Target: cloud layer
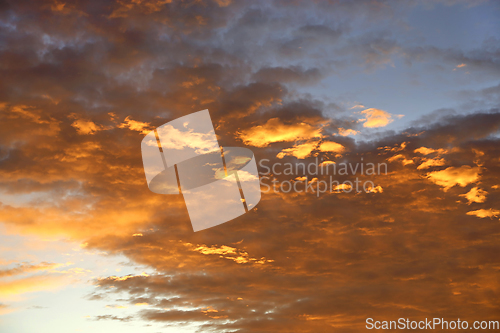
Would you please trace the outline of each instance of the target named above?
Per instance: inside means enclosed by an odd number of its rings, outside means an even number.
[[[436,6],[424,1],[409,6],[390,1],[276,2],[214,1],[61,1],[1,2],[0,19],[0,219],[8,232],[45,238],[57,236],[107,255],[125,255],[133,265],[147,266],[154,273],[93,277],[90,300],[110,300],[109,306],[117,315],[96,315],[88,320],[164,325],[174,329],[192,324],[201,332],[356,332],[363,329],[367,317],[384,319],[436,317],[473,320],[498,320],[499,309],[500,161],[500,92],[497,80],[500,44],[493,36],[475,49],[440,48],[420,41],[418,34],[404,39],[396,31],[413,31],[399,13]],[[303,193],[268,191],[256,208],[236,220],[193,234],[183,197],[159,195],[148,191],[139,147],[145,134],[167,122],[202,109],[209,109],[220,145],[250,147],[259,161],[333,167],[342,163],[387,164],[387,173],[369,175],[358,172],[334,175],[339,182],[370,181],[374,184],[363,192]],[[459,94],[456,109],[440,109],[398,129],[404,111],[350,98],[332,100],[329,85],[348,74],[365,75],[399,66],[444,76],[468,71],[478,85]],[[11,297],[41,290],[56,290],[71,274],[55,270],[62,264],[25,262],[3,263],[0,269],[0,314],[10,311]],[[268,179],[293,184],[315,177],[313,188],[330,181],[329,175],[271,171]],[[200,136],[167,128],[177,139],[164,144],[198,147]],[[419,74],[410,75],[411,88],[419,85]],[[342,184],[337,189],[351,189],[355,186]],[[439,1],[446,8],[454,1]]]

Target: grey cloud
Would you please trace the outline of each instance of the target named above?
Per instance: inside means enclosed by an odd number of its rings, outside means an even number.
[[[286,68],[281,67],[265,68],[261,68],[258,72],[253,75],[253,78],[260,81],[275,82],[281,82],[285,83],[290,82],[297,82],[303,84],[312,84],[317,82],[325,76],[323,75],[319,69],[315,68],[308,69],[306,70],[300,67],[293,66]]]

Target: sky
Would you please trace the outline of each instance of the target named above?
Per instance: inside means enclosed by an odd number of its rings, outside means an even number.
[[[473,0],[247,1],[227,0],[201,1],[138,0],[94,1],[0,1],[0,329],[2,333],[133,332],[363,332],[367,317],[382,320],[438,318],[478,321],[500,320],[500,19],[500,2]],[[194,233],[183,196],[157,194],[148,189],[141,153],[141,141],[152,130],[177,118],[208,108],[218,142],[223,147],[246,147],[254,153],[261,179],[261,199],[256,207],[231,221]],[[341,165],[371,165],[386,165],[386,173],[339,172]],[[299,164],[321,166],[336,174],[319,174],[295,168]],[[310,181],[312,191],[286,191],[287,186],[302,189],[303,181]],[[334,192],[319,190],[334,180],[339,182]],[[355,179],[365,187],[353,191]],[[284,173],[287,163],[293,171]]]

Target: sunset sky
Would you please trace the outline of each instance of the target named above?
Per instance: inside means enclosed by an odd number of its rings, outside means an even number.
[[[187,1],[162,0],[46,1],[0,0],[0,333],[133,332],[362,332],[367,318],[382,320],[438,318],[500,321],[500,2],[475,0],[245,1],[241,0]],[[330,176],[297,172],[282,174],[284,163],[320,164],[329,168],[350,163],[387,164],[387,173],[334,175],[340,183],[357,179],[374,184],[363,191],[308,192],[264,191],[258,206],[234,220],[194,233],[183,196],[155,194],[148,189],[141,154],[141,140],[154,129],[177,118],[208,108],[220,146],[249,148],[254,154],[262,181],[295,184],[306,178],[317,188],[319,181],[330,182]],[[281,163],[270,176],[265,170],[275,163]]]

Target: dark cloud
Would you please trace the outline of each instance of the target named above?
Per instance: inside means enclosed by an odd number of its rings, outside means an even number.
[[[156,268],[157,275],[99,280],[99,289],[130,293],[130,303],[145,302],[153,308],[140,312],[141,318],[176,325],[185,322],[206,323],[202,330],[249,331],[293,330],[298,332],[316,330],[356,331],[364,326],[364,320],[369,317],[396,319],[400,317],[421,318],[430,316],[447,317],[494,318],[497,307],[498,284],[489,279],[499,263],[496,258],[498,219],[479,219],[465,213],[478,208],[495,208],[500,194],[491,187],[497,184],[498,139],[489,136],[498,132],[499,112],[494,112],[444,118],[432,126],[410,129],[405,133],[423,133],[417,136],[399,134],[380,141],[353,146],[341,161],[359,162],[361,157],[373,163],[388,162],[388,174],[372,177],[373,181],[384,189],[382,193],[325,194],[318,197],[313,193],[297,195],[266,193],[256,210],[232,222],[195,234],[186,233],[179,238],[171,234],[171,222],[160,224],[154,233],[146,234],[138,241],[113,237],[95,240],[88,245],[115,251],[119,249],[136,262]],[[447,191],[427,178],[428,173],[476,163],[482,166],[480,182],[463,187],[456,186]],[[418,170],[418,165],[439,153],[425,155],[414,151],[422,147],[449,150],[443,156],[447,165]],[[488,191],[488,200],[471,208],[460,195],[477,185]],[[414,162],[406,166],[398,159],[389,162],[390,158],[399,154]],[[233,254],[221,251],[222,243],[236,250]],[[257,265],[247,258],[273,260]],[[229,257],[242,257],[240,263]],[[354,180],[352,176],[336,178]],[[282,176],[276,177],[282,181],[288,178]],[[205,251],[196,251],[201,246]]]
[[[261,68],[258,72],[254,74],[253,78],[260,81],[281,82],[297,82],[303,84],[314,83],[321,79],[322,75],[319,69],[315,68],[305,70],[299,67],[284,68],[282,67],[277,67],[273,68]]]
[[[201,331],[228,332],[355,332],[363,329],[366,317],[386,319],[437,317],[494,320],[499,308],[498,216],[482,217],[467,212],[498,210],[499,134],[498,86],[462,94],[467,112],[441,109],[400,132],[380,132],[365,142],[341,135],[341,129],[363,130],[362,124],[342,106],[297,89],[319,85],[325,76],[334,75],[349,65],[361,72],[387,66],[396,58],[453,68],[463,62],[474,71],[498,72],[498,41],[491,39],[478,50],[442,49],[430,46],[407,48],[385,25],[386,18],[393,18],[398,5],[386,1],[281,2],[208,1],[204,2],[120,1],[77,1],[65,4],[50,1],[2,3],[0,39],[0,169],[1,195],[26,195],[20,202],[0,204],[0,218],[17,232],[63,236],[109,254],[124,255],[135,264],[150,267],[154,274],[96,279],[95,291],[87,299],[146,304],[133,316],[102,315],[91,319],[126,321],[141,320],[173,326],[197,322]],[[258,159],[284,163],[331,161],[338,163],[388,163],[387,175],[335,175],[338,181],[369,180],[378,188],[369,193],[265,193],[257,208],[233,221],[193,234],[182,196],[161,196],[147,190],[139,145],[146,131],[176,118],[208,107],[222,145],[243,146],[241,133],[270,123],[289,129],[299,123],[312,134],[251,147]],[[301,162],[291,155],[277,157],[280,151],[311,143],[310,154]],[[23,264],[0,272],[5,277],[37,269],[35,265]],[[476,187],[488,193],[485,201],[470,203],[465,195]],[[381,28],[352,35],[355,24],[371,24]],[[326,142],[342,144],[342,153],[320,148]],[[477,170],[477,180],[459,180],[463,171]],[[281,182],[305,175],[272,175]],[[330,180],[324,175],[314,175],[319,181]]]
[[[405,58],[411,65],[411,61],[428,63],[436,70],[443,72],[452,70],[458,66],[465,66],[457,68],[470,72],[479,72],[482,74],[479,78],[482,80],[489,78],[497,78],[499,73],[500,55],[500,41],[494,37],[489,37],[483,41],[481,48],[464,51],[466,50],[447,48],[441,48],[434,46],[425,46],[409,48],[404,49]],[[477,75],[474,79],[478,79]]]

